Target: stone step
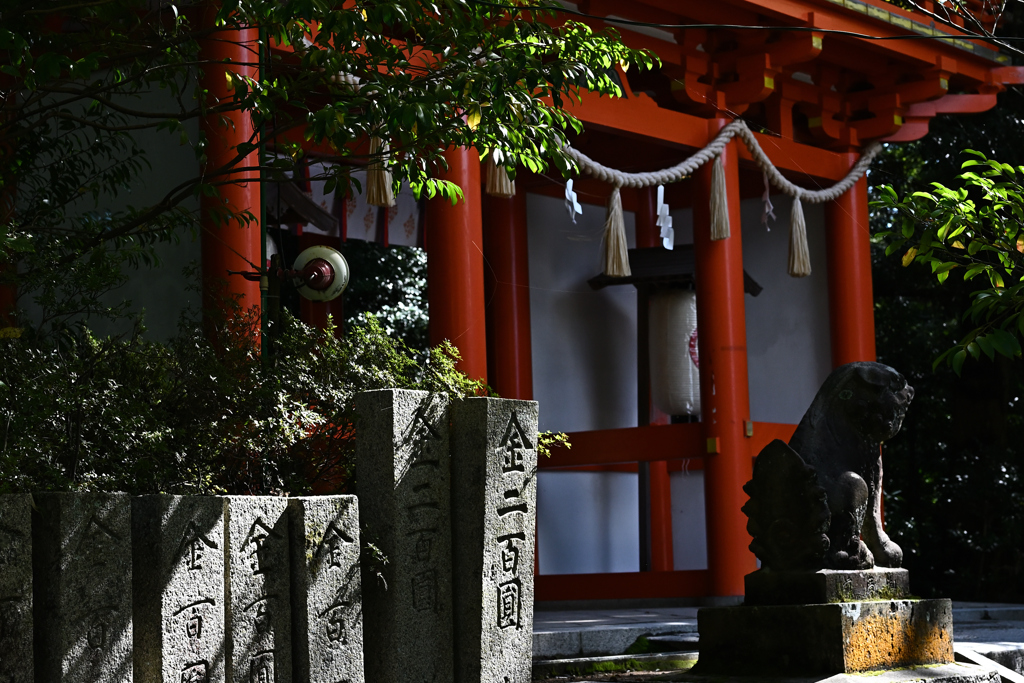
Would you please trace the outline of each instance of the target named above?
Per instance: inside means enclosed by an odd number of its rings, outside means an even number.
[[[590,628],[583,626],[545,630],[535,630],[533,634],[533,658],[549,660],[577,657],[622,655],[641,638],[646,638],[679,635],[697,636],[697,620],[678,620],[680,621],[637,623],[618,625],[606,625]]]
[[[722,676],[704,676],[692,674],[683,674],[671,680],[681,683],[764,683],[767,679],[774,683],[864,683],[868,681],[874,683],[999,683],[999,675],[994,668],[961,663],[949,664],[857,674],[837,674],[829,676],[803,677],[773,677],[769,678],[762,676],[740,677]]]
[[[990,620],[1009,621],[1024,621],[1024,605],[1000,604],[972,604],[954,603],[953,610],[954,622],[969,621],[986,621]]]
[[[985,648],[985,644],[963,643],[954,643],[954,653],[958,662],[974,664],[988,668],[994,668],[998,673],[1003,683],[1024,683],[1024,675],[1005,666],[982,654],[980,650]]]
[[[697,659],[697,651],[682,651],[678,652],[664,652],[645,654],[587,657],[533,661],[533,681],[566,675],[581,676],[630,670],[659,671],[689,669]]]

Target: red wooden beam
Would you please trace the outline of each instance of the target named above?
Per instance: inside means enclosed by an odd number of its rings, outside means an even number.
[[[584,92],[581,105],[566,107],[588,127],[600,130],[613,131],[620,135],[630,136],[677,147],[684,151],[678,160],[682,161],[689,150],[703,148],[712,138],[707,131],[707,119],[659,107],[651,98],[643,94],[616,100]],[[799,182],[801,176],[834,181],[842,179],[850,169],[841,154],[769,135],[754,134],[759,143],[777,167],[794,175],[795,181]],[[742,161],[752,164],[752,158],[744,145],[739,143],[739,156]]]
[[[586,574],[541,575],[535,577],[535,601],[607,599],[634,599],[688,597],[701,597],[710,595],[711,586],[710,573],[706,570]]]
[[[702,442],[700,423],[685,423],[672,425],[652,425],[640,427],[569,433],[571,449],[561,447],[553,448],[550,458],[542,458],[538,464],[540,468],[571,467],[585,465],[601,465],[631,462],[647,462],[697,457],[701,457],[706,451]]]
[[[627,463],[690,459],[700,459],[706,457],[706,444],[702,438],[700,423],[684,423],[671,425],[661,425],[568,433],[571,449],[553,447],[550,458],[542,458],[537,465],[543,469],[566,468],[591,468],[598,466]],[[798,425],[779,423],[753,422],[752,435],[749,439],[751,452],[755,457],[763,447],[775,439],[789,440]]]

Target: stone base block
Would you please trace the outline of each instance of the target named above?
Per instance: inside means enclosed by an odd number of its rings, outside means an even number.
[[[754,674],[803,675],[850,673],[953,662],[951,601],[945,599],[933,600],[899,600],[806,605],[748,606],[702,609],[698,613],[700,659],[694,671],[703,674],[749,675]]]
[[[798,605],[876,600],[900,600],[910,598],[909,573],[906,569],[877,567],[869,570],[847,571],[826,569],[814,572],[760,570],[747,575],[745,579],[745,605]]]
[[[871,674],[868,680],[872,683],[1000,683],[1000,677],[997,671],[983,667],[967,664],[956,663],[915,668],[908,668]],[[829,676],[809,676],[778,678],[773,678],[771,683],[865,683],[865,676],[852,674],[837,674]],[[682,675],[672,680],[682,683],[765,683],[765,676],[734,677],[707,676],[695,673]]]

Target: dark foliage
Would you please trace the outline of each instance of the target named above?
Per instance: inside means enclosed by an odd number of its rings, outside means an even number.
[[[912,571],[913,592],[925,596],[941,596],[964,600],[1024,601],[1024,487],[1024,412],[1020,399],[1024,394],[1024,364],[1003,357],[968,359],[959,378],[947,364],[932,370],[933,361],[971,328],[960,320],[974,290],[986,284],[979,280],[966,283],[955,273],[941,286],[927,268],[915,263],[903,268],[900,253],[885,258],[881,244],[874,251],[875,312],[879,361],[898,369],[917,390],[900,435],[885,445],[886,517],[889,534],[904,548],[904,565]],[[931,181],[952,185],[964,158],[958,151],[970,147],[1014,166],[1024,163],[1024,150],[1019,145],[1024,96],[1016,89],[1001,96],[1001,108],[982,115],[941,118],[933,123],[931,135],[923,141],[891,149],[871,173],[871,185],[892,184],[901,196],[913,191],[930,189]],[[872,218],[875,231],[883,230],[889,215],[876,211]]]
[[[458,353],[447,343],[432,351],[427,362],[417,363],[403,343],[384,331],[373,317],[366,317],[339,340],[331,329],[316,330],[287,317],[258,347],[252,324],[243,326],[236,315],[231,324],[219,328],[213,345],[197,324],[184,324],[178,337],[166,345],[145,340],[139,330],[128,339],[96,339],[86,329],[43,338],[29,330],[19,338],[0,339],[0,492],[48,490],[119,490],[134,493],[176,493],[295,494],[351,490],[354,446],[358,428],[351,400],[356,392],[390,387],[424,389],[454,398],[477,394],[482,388],[454,369]]]
[[[379,318],[386,332],[402,340],[409,348],[422,352],[428,348],[427,327],[426,253],[422,249],[400,246],[384,247],[376,243],[350,240],[342,248],[354,277],[344,295],[344,316],[346,325],[359,320],[368,312]]]

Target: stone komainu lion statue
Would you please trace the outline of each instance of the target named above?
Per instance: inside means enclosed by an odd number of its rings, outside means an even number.
[[[903,551],[882,531],[881,518],[882,467],[880,445],[898,432],[914,392],[902,375],[884,364],[860,362],[844,365],[833,371],[823,384],[788,444],[777,439],[764,448],[755,462],[752,480],[743,487],[750,497],[742,511],[749,517],[747,528],[753,539],[750,548],[766,568],[778,570],[865,569],[875,566],[900,567]]]

